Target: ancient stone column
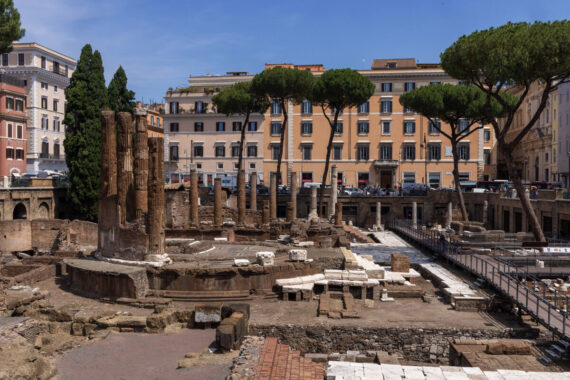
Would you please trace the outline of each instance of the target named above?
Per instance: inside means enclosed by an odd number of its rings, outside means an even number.
[[[376,225],[379,230],[381,229],[381,202],[377,202],[376,205]]]
[[[144,221],[148,208],[148,138],[147,127],[146,110],[141,108],[136,108],[135,111],[136,129],[135,133],[134,160],[134,174],[135,196],[135,215],[136,219]]]
[[[342,226],[342,203],[338,202],[335,206],[336,213],[335,216],[335,225],[338,226]]]
[[[286,218],[287,222],[290,222],[294,220],[293,214],[294,215],[293,209],[293,205],[291,201],[288,201],[286,204]]]
[[[263,200],[262,219],[262,223],[264,224],[268,224],[270,221],[270,208],[269,201],[267,200]]]
[[[446,227],[447,229],[451,228],[452,219],[453,211],[453,206],[452,202],[449,202],[448,205],[447,216],[447,220]]]
[[[195,168],[192,168],[190,174],[190,219],[191,225],[195,226],[199,226],[198,205],[198,200],[199,196],[198,189],[198,174]]]
[[[330,211],[329,213],[331,217],[335,214],[337,199],[338,176],[337,167],[336,165],[332,165],[331,170],[331,185],[330,206]]]
[[[256,199],[257,191],[257,173],[253,171],[250,175],[250,210],[256,211],[257,209],[257,197]]]
[[[238,224],[244,224],[246,216],[246,202],[245,179],[245,170],[241,169],[238,173],[237,181],[238,191],[237,198],[238,196],[238,202],[237,206],[238,210]]]
[[[149,161],[148,168],[149,172],[148,181],[148,205],[147,224],[146,224],[149,241],[149,254],[154,255],[159,255],[164,254],[165,243],[164,224],[164,213],[165,195],[164,184],[165,180],[164,171],[164,140],[160,137],[153,137],[148,139],[149,155]]]
[[[313,216],[318,216],[317,209],[317,189],[314,185],[312,188],[311,186],[311,195],[310,208],[310,212],[309,216],[310,218]]]
[[[128,193],[132,190],[133,180],[133,168],[131,148],[132,126],[132,118],[130,113],[126,112],[118,112],[117,139],[117,187],[118,201],[120,216],[120,223],[124,224],[128,217]]]
[[[483,221],[482,219],[483,224],[487,229],[488,227],[487,225],[488,221],[488,202],[486,199],[483,204]]]
[[[277,174],[275,173],[271,173],[270,180],[270,219],[273,219],[272,220],[277,218]]]
[[[296,219],[297,215],[297,177],[296,172],[290,172],[290,184],[291,196],[290,200],[291,206],[291,217],[290,221],[292,221]]]
[[[417,229],[417,204],[418,203],[414,202],[412,204],[412,225],[414,229]]]
[[[214,225],[221,226],[223,222],[223,216],[222,211],[223,213],[222,202],[222,197],[221,178],[215,178],[214,183]]]
[[[115,112],[108,110],[102,111],[101,126],[101,176],[100,197],[104,198],[118,194],[117,193],[117,152],[116,145],[115,122]]]

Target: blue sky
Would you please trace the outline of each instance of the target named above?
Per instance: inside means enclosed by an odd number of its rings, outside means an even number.
[[[340,68],[369,69],[374,58],[397,58],[414,57],[421,62],[438,62],[440,53],[461,35],[512,21],[542,21],[569,18],[570,2],[566,0],[443,0],[343,1],[337,0],[315,1],[295,1],[167,0],[161,1],[139,0],[14,0],[26,32],[23,42],[36,42],[77,59],[84,44],[89,43],[102,54],[107,83],[120,64],[126,71],[130,86],[139,101],[162,101],[167,88],[187,86],[189,75],[224,74],[228,71],[248,71],[253,74],[262,71],[265,63],[324,64],[326,68]]]

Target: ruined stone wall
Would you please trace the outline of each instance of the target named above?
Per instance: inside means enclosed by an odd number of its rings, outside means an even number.
[[[272,326],[250,324],[250,334],[255,335],[278,337],[281,343],[287,344],[303,353],[324,353],[328,354],[336,352],[341,353],[351,350],[366,351],[385,351],[389,353],[402,355],[405,360],[422,362],[443,363],[448,363],[449,357],[449,346],[453,339],[460,338],[491,339],[498,338],[519,337],[519,332],[508,329],[492,329],[486,330],[464,329],[429,329],[407,328],[379,328],[375,329],[365,328],[336,326],[332,327],[318,326]]]
[[[29,220],[17,220],[13,221],[0,221],[0,251],[4,252],[25,251],[32,249],[31,224]]]
[[[190,212],[189,191],[182,190],[178,191],[179,190],[173,191],[167,190],[165,193],[165,226],[168,228],[182,228],[189,224],[190,220]]]

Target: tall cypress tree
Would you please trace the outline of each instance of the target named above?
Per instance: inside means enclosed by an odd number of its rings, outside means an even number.
[[[135,100],[135,93],[132,91],[127,89],[127,76],[122,66],[119,66],[110,83],[108,89],[109,105],[110,109],[116,112],[133,112],[136,105]]]
[[[64,122],[66,126],[66,138],[64,142],[68,171],[69,185],[67,194],[73,216],[79,218],[93,221],[97,221],[97,208],[100,180],[100,148],[101,110],[108,105],[102,60],[99,51],[92,52],[92,47],[88,44],[83,47],[76,71],[73,74],[66,92],[67,107]]]

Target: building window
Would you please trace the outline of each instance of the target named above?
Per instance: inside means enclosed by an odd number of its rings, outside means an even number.
[[[258,123],[256,121],[252,121],[248,123],[248,131],[253,132],[257,131],[258,127]]]
[[[435,189],[437,189],[441,187],[441,174],[438,172],[431,172],[428,174],[429,182],[429,187]]]
[[[404,91],[407,92],[412,90],[415,89],[415,82],[405,82],[404,87]]]
[[[240,146],[238,145],[232,145],[231,149],[231,153],[232,157],[239,157],[240,150]]]
[[[403,159],[406,160],[415,160],[416,151],[415,146],[414,144],[403,144],[402,148],[403,150]]]
[[[53,99],[53,111],[57,112],[58,110],[58,101],[57,99]]]
[[[55,117],[57,118],[54,118],[53,123],[53,130],[57,132],[60,132],[60,123],[59,118]]]
[[[17,139],[23,139],[23,127],[22,125],[18,125],[17,128]]]
[[[391,133],[391,121],[382,121],[382,135],[390,135]]]
[[[215,147],[215,156],[218,157],[225,157],[225,146],[221,145],[219,145]]]
[[[161,126],[161,120],[157,115],[156,120],[156,125],[159,129]]]
[[[194,128],[195,132],[203,132],[204,130],[204,126],[203,122],[195,122],[194,124]]]
[[[281,103],[277,101],[272,101],[271,104],[271,114],[275,114],[275,115],[283,113],[282,112]]]
[[[357,147],[357,160],[362,160],[364,161],[369,160],[369,145],[367,144],[359,144]]]
[[[18,56],[18,65],[23,66],[25,64],[24,53],[19,53]]]
[[[358,113],[369,113],[369,101],[366,102],[362,104],[358,107]]]
[[[404,121],[404,134],[410,135],[415,133],[415,121]]]
[[[179,112],[178,102],[170,102],[169,105],[170,114],[178,114]]]
[[[247,150],[247,156],[250,157],[257,157],[257,146],[255,145],[248,145]]]
[[[312,145],[303,145],[302,148],[303,160],[311,160],[312,158]]]
[[[256,169],[256,163],[252,162],[253,163],[249,163],[249,168],[252,169]]]
[[[392,83],[390,82],[383,82],[381,85],[381,91],[384,92],[388,93],[392,92]]]
[[[6,109],[9,110],[13,110],[14,108],[14,99],[10,97],[6,97]]]
[[[465,132],[466,133],[469,129],[469,121],[465,119],[461,119],[458,124],[458,133],[460,133],[460,134]]]
[[[428,145],[428,151],[429,155],[428,156],[430,161],[436,160],[440,160],[441,158],[441,144],[437,143],[431,143],[429,144]]]
[[[6,148],[6,159],[11,160],[15,159],[14,158],[14,149],[12,148]]]
[[[486,149],[484,151],[484,159],[485,165],[490,165],[491,163],[491,157],[490,150]]]
[[[337,108],[336,107],[332,107],[331,111],[331,115],[332,113],[333,115],[336,114],[337,110]],[[343,109],[341,109],[339,113],[339,115],[342,115],[343,113]]]
[[[463,182],[468,182],[470,179],[470,173],[468,172],[459,172],[459,179],[460,183]]]
[[[380,160],[384,161],[388,160],[392,160],[392,144],[390,143],[384,143],[380,145]]]
[[[154,116],[151,116],[150,121],[151,126],[154,126],[155,122],[153,121],[155,120]]]
[[[333,160],[341,160],[342,158],[342,145],[338,144],[339,145],[333,145]]]
[[[49,125],[49,120],[46,114],[42,116],[42,121],[41,128],[47,130]]]
[[[49,142],[45,141],[43,141],[41,151],[40,158],[49,158]]]
[[[461,160],[469,160],[470,156],[470,148],[469,144],[465,143],[466,144],[459,144],[457,150],[458,148],[458,153],[460,161]]]
[[[47,111],[47,97],[42,97],[41,100],[41,107],[42,109],[46,109]]]
[[[15,110],[21,112],[25,111],[24,110],[24,104],[23,100],[19,99],[16,99],[15,102]]]
[[[170,161],[178,161],[179,157],[179,152],[178,145],[171,145],[170,148]]]
[[[302,135],[311,135],[313,131],[313,126],[311,121],[305,121],[301,123],[301,131]]]
[[[224,164],[220,162],[218,162],[217,165],[217,169],[219,170],[223,170],[224,168]]]
[[[7,136],[8,138],[12,138],[13,136],[13,125],[11,124],[7,124]]]
[[[280,135],[281,131],[281,122],[271,122],[270,129],[271,127],[271,135]]]
[[[484,131],[484,140],[485,142],[489,142],[491,139],[491,132],[489,128],[485,128]]]
[[[432,135],[439,135],[441,128],[441,121],[439,120],[429,121],[429,134]]]
[[[313,109],[311,101],[307,100],[304,100],[301,105],[301,113],[304,114],[311,114],[313,113]]]
[[[239,165],[236,161],[233,165],[234,170],[237,171],[239,167]]]
[[[8,59],[9,55],[5,53],[6,54],[2,54],[2,66],[8,66],[9,63]]]
[[[313,182],[313,176],[312,172],[302,172],[301,175],[301,182],[304,183],[308,183]]]
[[[439,81],[430,81],[430,85],[434,85],[441,84],[441,82]]]
[[[56,85],[54,85],[54,92],[57,93],[58,91],[58,86]]]
[[[170,132],[179,132],[179,123],[170,123]]]
[[[341,120],[337,120],[336,130],[335,131],[335,135],[342,135],[343,133],[343,121]]]
[[[235,122],[232,122],[232,131],[241,131],[242,127],[242,122],[237,121],[233,121]]]
[[[55,143],[54,146],[54,153],[53,155],[55,159],[59,159],[60,157],[60,145],[59,143]]]
[[[22,149],[16,149],[16,159],[19,160],[24,160],[24,150]]]
[[[368,135],[369,131],[369,122],[367,121],[359,121],[357,125],[358,134],[364,135]]]
[[[194,157],[203,157],[204,155],[204,147],[201,145],[197,145],[195,146],[194,147]]]
[[[271,145],[272,155],[272,159],[274,160],[278,160],[279,158],[280,150],[280,146],[276,144],[272,144],[274,145]]]
[[[416,173],[414,172],[404,172],[403,175],[403,183],[406,184],[414,184],[416,181],[415,176],[416,178]]]
[[[216,131],[218,132],[225,131],[225,122],[216,122]]]
[[[41,82],[41,89],[44,90],[48,90],[48,83],[46,82]]]
[[[207,107],[204,107],[204,102],[202,101],[195,101],[195,112],[196,114],[200,114],[205,113],[205,108]]]
[[[392,100],[390,99],[385,99],[381,100],[381,113],[392,113]]]

